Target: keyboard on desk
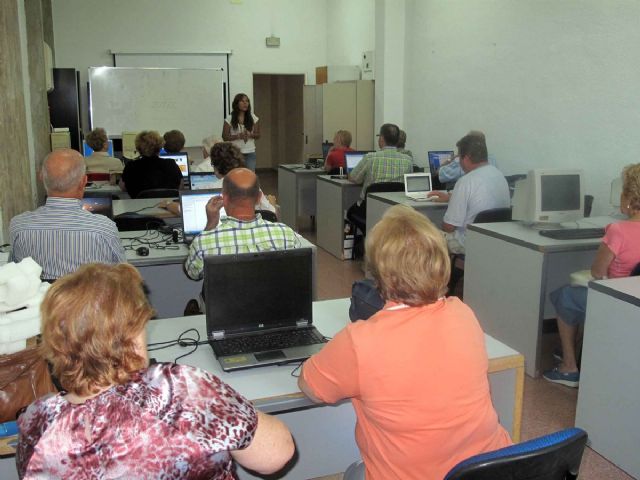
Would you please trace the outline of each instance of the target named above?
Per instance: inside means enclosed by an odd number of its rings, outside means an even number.
[[[282,331],[268,332],[257,334],[211,341],[216,356],[225,356],[266,351],[318,344],[326,342],[325,338],[314,328],[299,329]]]
[[[594,239],[603,237],[605,232],[604,228],[578,228],[576,229],[567,229],[547,230],[543,230],[538,233],[543,236],[558,240]]]

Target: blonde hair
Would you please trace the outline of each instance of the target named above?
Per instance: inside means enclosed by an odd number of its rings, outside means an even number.
[[[335,135],[339,140],[342,146],[346,147],[350,147],[352,142],[352,135],[349,131],[345,130],[338,130]]]
[[[388,210],[380,221],[373,228],[366,238],[366,254],[369,267],[383,298],[413,306],[431,304],[446,293],[450,272],[450,263],[446,243],[442,234],[428,219],[410,207],[397,205]]]
[[[622,191],[622,196],[624,197],[624,201],[628,204],[628,208],[635,211],[640,210],[640,163],[626,166],[623,170],[622,175],[623,182]]]
[[[89,147],[96,152],[102,151],[104,147],[108,142],[107,134],[105,129],[101,128],[95,128],[90,132],[86,135],[85,140]]]
[[[66,391],[82,396],[93,394],[108,386],[127,382],[132,373],[146,366],[147,360],[140,355],[136,339],[154,313],[146,298],[143,289],[141,276],[133,266],[123,263],[118,265],[86,264],[73,273],[58,279],[47,292],[41,306],[42,335],[41,354],[51,363],[53,372]]]
[[[148,157],[158,155],[158,154],[164,145],[164,140],[157,131],[142,131],[135,137],[135,146],[137,151],[143,156]]]

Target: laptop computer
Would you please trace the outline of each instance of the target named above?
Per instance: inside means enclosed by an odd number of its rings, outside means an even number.
[[[111,193],[103,192],[85,192],[82,202],[82,208],[85,210],[95,214],[101,214],[106,216],[111,219],[113,219],[113,202]]]
[[[195,190],[212,189],[221,188],[222,184],[222,180],[216,177],[213,172],[190,172],[189,177],[189,184],[191,190]]]
[[[431,173],[412,173],[410,174],[404,174],[405,194],[408,198],[415,200],[427,200],[427,194],[432,191]]]
[[[205,257],[204,280],[203,290],[206,308],[206,325],[209,342],[223,370],[228,371],[301,361],[318,352],[327,341],[312,324],[312,252],[310,248],[297,249],[211,256]]]
[[[189,169],[188,152],[181,152],[176,154],[162,153],[158,157],[165,158],[169,158],[173,159],[180,169],[182,174],[183,178],[189,178]]]
[[[435,178],[437,177],[437,173],[441,165],[446,162],[453,158],[455,152],[451,151],[428,151],[428,159],[430,170],[431,175]]]
[[[351,173],[351,172],[359,163],[365,155],[370,152],[360,151],[353,151],[349,152],[345,152],[346,168],[347,173]]]
[[[190,244],[195,237],[203,231],[207,223],[206,206],[207,202],[215,195],[221,195],[221,189],[213,189],[209,190],[196,190],[192,191],[180,190],[180,200],[183,229],[183,243]],[[223,207],[220,213],[221,217],[227,215]]]

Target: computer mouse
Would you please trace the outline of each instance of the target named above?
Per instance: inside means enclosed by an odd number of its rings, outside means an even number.
[[[149,254],[149,248],[144,246],[143,246],[136,248],[136,254],[139,256],[148,256]]]

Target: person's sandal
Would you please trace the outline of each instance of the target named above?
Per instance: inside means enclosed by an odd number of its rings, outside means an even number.
[[[543,373],[543,378],[550,382],[555,383],[561,384],[569,387],[576,388],[579,386],[580,375],[580,371],[563,373],[557,367],[551,370],[550,370]]]

